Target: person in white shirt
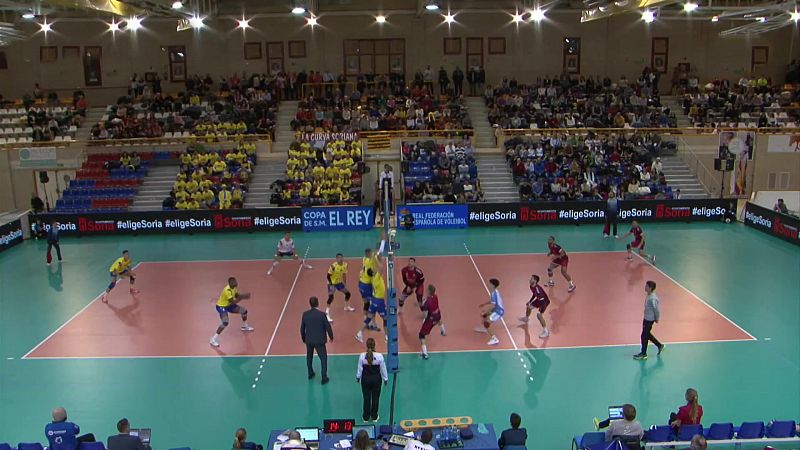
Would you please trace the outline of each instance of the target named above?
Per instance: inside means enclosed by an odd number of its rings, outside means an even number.
[[[384,211],[382,209],[384,205],[384,201],[383,200],[387,194],[386,189],[388,186],[388,194],[390,206],[390,215],[393,207],[393,187],[395,183],[394,174],[392,168],[389,164],[384,164],[384,171],[380,173],[379,179],[380,183],[379,187],[380,187],[381,196],[380,203],[381,212],[383,215]]]
[[[296,252],[294,243],[290,232],[286,232],[285,236],[278,242],[273,263],[266,275],[271,275],[274,270],[284,258],[291,258],[295,260],[299,260],[299,257]],[[307,269],[312,269],[311,265],[305,263],[305,259],[300,264]]]
[[[493,323],[502,320],[505,311],[503,305],[503,301],[498,288],[500,283],[499,280],[493,278],[489,280],[490,301],[479,305],[481,309],[482,327],[475,328],[475,332],[488,333],[491,337],[487,344],[491,346],[499,344],[499,340],[491,327]],[[490,308],[484,308],[488,306]]]
[[[379,402],[381,390],[381,380],[385,385],[388,381],[388,374],[384,358],[382,354],[375,352],[375,340],[369,337],[366,341],[366,351],[360,354],[357,367],[356,379],[361,385],[363,397],[363,409],[362,418],[365,422],[371,420],[376,423],[379,418]]]
[[[403,450],[435,450],[433,446],[429,443],[433,440],[433,432],[429,429],[424,429],[421,434],[419,440],[413,439],[409,440]]]

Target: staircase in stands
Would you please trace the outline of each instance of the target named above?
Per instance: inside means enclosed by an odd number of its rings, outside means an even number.
[[[168,197],[175,181],[180,166],[174,162],[169,164],[151,166],[148,175],[143,182],[129,209],[132,211],[156,211],[162,209],[162,203],[166,197]]]
[[[92,108],[88,108],[87,110],[85,119],[81,126],[76,130],[75,139],[79,141],[88,141],[91,134],[92,127],[102,120],[102,118],[105,113],[105,107],[96,107]]]
[[[476,161],[478,168],[478,177],[480,181],[481,187],[484,193],[484,197],[487,202],[514,202],[519,200],[518,189],[514,182],[509,166],[506,161],[504,155],[497,153],[476,153]]]
[[[281,101],[276,119],[277,119],[275,134],[275,140],[272,146],[272,152],[278,154],[286,154],[290,145],[294,140],[294,132],[291,127],[291,121],[295,118],[298,108],[299,101]]]
[[[477,136],[474,140],[473,144],[476,149],[480,149],[497,148],[494,135],[494,129],[488,121],[488,109],[485,104],[483,97],[466,97],[465,101],[473,127]]]
[[[682,199],[699,199],[708,198],[708,193],[681,158],[677,156],[662,156],[663,172],[668,184],[672,189],[673,193],[680,188]]]
[[[270,206],[270,198],[272,191],[269,186],[277,180],[285,178],[286,170],[286,156],[279,158],[270,158],[267,160],[262,160],[255,166],[244,205],[245,208],[265,208]]]

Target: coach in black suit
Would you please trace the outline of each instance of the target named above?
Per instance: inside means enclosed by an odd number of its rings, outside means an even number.
[[[327,318],[326,314],[318,310],[319,302],[317,297],[311,297],[309,301],[311,308],[307,311],[303,313],[300,330],[302,341],[306,344],[307,352],[307,358],[308,378],[311,379],[315,376],[312,363],[313,359],[313,352],[316,351],[321,361],[321,367],[322,375],[321,384],[326,384],[330,380],[327,376],[327,356],[326,343],[328,339],[332,342],[334,338],[331,326]]]

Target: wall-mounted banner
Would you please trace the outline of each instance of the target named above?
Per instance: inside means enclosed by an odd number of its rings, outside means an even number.
[[[780,238],[796,245],[800,245],[800,220],[796,217],[783,214],[774,211],[757,205],[753,203],[747,202],[745,209],[744,220],[745,225],[752,227],[766,233]]]
[[[468,226],[468,208],[466,204],[412,204],[408,205],[398,205],[397,212],[398,229],[405,229],[402,225],[405,221],[407,215],[413,217],[413,229],[434,229],[457,228],[464,228]]]
[[[373,209],[372,207],[358,206],[343,206],[339,207],[322,207],[304,208],[302,212],[303,231],[334,231],[357,230],[368,230],[373,227],[375,220]]]
[[[18,219],[5,224],[0,225],[0,252],[4,251],[22,242],[23,240],[23,234],[21,221]]]

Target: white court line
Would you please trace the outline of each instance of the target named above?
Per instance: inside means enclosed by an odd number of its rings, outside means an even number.
[[[466,243],[464,243],[464,247],[481,281],[481,283],[486,290],[488,295],[491,293],[485,283],[484,279]],[[515,350],[519,350],[504,319],[501,316],[501,321]]]
[[[218,358],[222,359],[229,358],[265,358],[264,354],[254,354],[250,355],[161,355],[149,356],[145,355],[137,356],[58,356],[36,357],[27,358],[27,361],[46,360],[93,360],[158,359],[190,359],[194,358],[201,359]],[[541,347],[517,349],[509,348],[493,348],[437,351],[429,352],[433,354],[466,353],[485,352],[536,351],[561,350],[639,347],[640,343],[636,343],[588,345]],[[675,345],[708,344],[713,343],[724,343],[753,342],[753,339],[732,339],[726,340],[678,341],[663,341],[664,344]],[[297,354],[293,353],[282,355],[267,355],[266,358],[305,357],[305,353]],[[329,356],[357,356],[361,353],[329,353]],[[419,351],[403,351],[399,354],[408,355],[418,355]]]
[[[105,290],[91,301],[78,311],[65,322],[39,343],[24,355],[20,359],[27,359],[29,355],[39,348],[42,345],[51,338],[62,329],[99,299],[100,299],[105,291]],[[137,269],[143,262],[139,262],[131,269],[132,271]]]
[[[293,282],[288,293],[287,298],[284,304],[275,327],[272,334],[265,352],[262,356],[268,356],[272,346],[283,317],[290,301],[293,292],[295,288],[301,272],[304,267],[307,255],[310,249],[310,246],[308,246],[299,267]]]
[[[264,262],[273,261],[270,259],[219,259],[217,260],[170,260],[144,261],[149,264],[191,263],[210,263],[233,262]],[[525,256],[546,255],[546,252],[521,252],[517,253],[478,253],[473,256]],[[611,250],[609,251],[570,251],[569,254],[601,254],[605,253],[616,254],[621,254],[626,253],[626,250]],[[437,258],[466,257],[462,254],[444,254],[440,255],[422,255],[416,256],[417,259],[428,258]],[[306,260],[316,261],[321,260],[334,260],[335,256],[329,257],[319,257],[307,258]],[[347,260],[360,260],[361,256],[350,256],[344,258]],[[407,256],[402,256],[398,258],[405,258],[414,256],[412,253]]]
[[[759,340],[757,338],[723,314],[707,302],[701,298],[692,291],[684,286],[662,270],[637,254],[635,255],[648,264],[658,272],[670,280],[670,281],[684,290],[697,300],[713,311],[731,324],[751,338],[751,340]]]

